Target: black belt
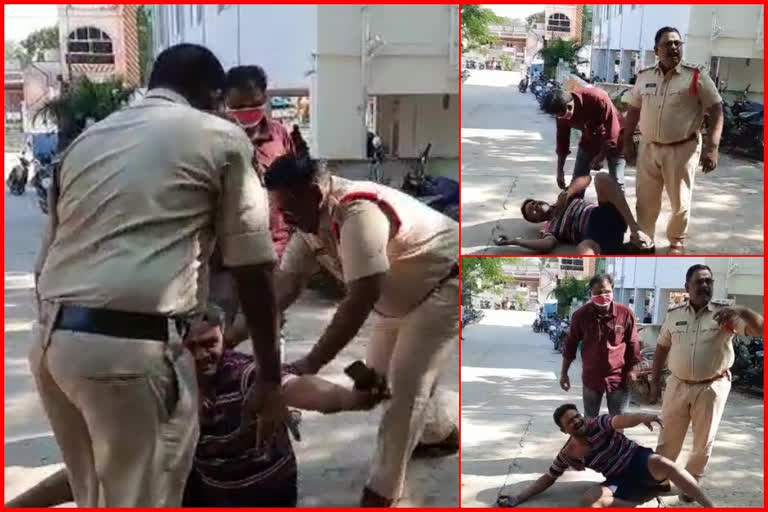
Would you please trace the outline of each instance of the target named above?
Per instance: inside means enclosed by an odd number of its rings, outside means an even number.
[[[111,337],[135,339],[154,340],[167,342],[169,338],[169,318],[165,316],[141,313],[126,312],[77,306],[62,305],[53,326],[53,330],[64,330],[94,334],[98,334]]]

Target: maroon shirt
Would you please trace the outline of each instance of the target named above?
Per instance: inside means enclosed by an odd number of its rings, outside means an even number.
[[[641,360],[639,342],[634,315],[630,308],[614,301],[606,310],[602,310],[591,302],[583,306],[573,313],[563,355],[564,359],[571,361],[575,359],[579,341],[582,341],[582,383],[591,390],[610,392],[625,386],[628,372]]]
[[[557,119],[556,126],[556,151],[558,155],[570,154],[570,132],[572,128],[580,130],[582,134],[579,147],[592,156],[603,151],[606,155],[620,150],[621,115],[613,104],[609,95],[601,89],[593,87],[583,89],[572,93],[575,103],[573,116],[569,119]]]
[[[264,173],[267,169],[278,157],[288,154],[294,154],[295,150],[292,140],[287,130],[280,123],[265,118],[254,130],[248,133],[254,146],[254,164],[260,173]],[[282,214],[277,207],[275,201],[270,198],[270,226],[274,247],[279,261],[282,256],[283,252],[293,232],[293,228],[286,223]]]

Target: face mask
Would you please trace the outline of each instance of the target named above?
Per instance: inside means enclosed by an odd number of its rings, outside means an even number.
[[[234,109],[228,109],[227,112],[242,128],[247,129],[257,126],[265,117],[265,111],[264,107],[248,107],[250,108]]]
[[[605,307],[609,306],[613,299],[613,293],[605,293],[607,294],[596,295],[592,296],[592,302],[596,305],[601,307]]]

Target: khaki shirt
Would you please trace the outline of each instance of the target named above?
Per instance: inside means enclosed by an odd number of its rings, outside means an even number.
[[[208,264],[214,241],[219,241],[225,266],[266,263],[275,260],[269,228],[267,193],[252,166],[253,148],[243,131],[232,123],[190,107],[184,98],[170,90],[152,90],[140,103],[122,110],[88,129],[70,146],[63,160],[59,181],[61,190],[57,207],[59,222],[38,283],[42,300],[125,311],[170,315],[187,313],[206,302],[208,293]]]
[[[732,341],[734,334],[721,328],[712,317],[726,305],[711,302],[696,314],[688,303],[669,310],[659,335],[658,344],[664,347],[670,347],[667,365],[672,374],[679,379],[693,381],[702,381],[714,378],[730,368],[734,362],[735,357]],[[741,321],[734,329],[740,329],[740,334],[744,334],[744,325]]]
[[[698,68],[681,63],[664,75],[658,65],[638,72],[636,83],[628,95],[628,102],[630,106],[640,109],[639,127],[643,141],[667,144],[686,140],[700,129],[706,109],[722,101],[714,83],[705,70],[699,70],[697,84],[693,87],[694,72]]]
[[[333,176],[331,180],[329,203],[323,211],[317,235],[298,232],[291,238],[281,261],[281,270],[310,276],[321,266],[346,283],[377,274],[386,273],[382,294],[375,307],[378,312],[386,316],[398,317],[406,314],[422,300],[449,272],[458,259],[458,223],[408,195],[394,189],[367,182],[356,182]],[[392,206],[396,214],[384,210],[376,201],[364,199],[337,204],[345,194],[361,191],[375,193]],[[334,221],[340,230],[338,240],[333,229]],[[401,224],[397,230],[395,215]]]

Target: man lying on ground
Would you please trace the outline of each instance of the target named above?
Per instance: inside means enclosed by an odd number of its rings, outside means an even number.
[[[295,507],[297,503],[297,463],[287,429],[283,426],[270,442],[260,446],[255,445],[257,424],[246,430],[241,430],[240,425],[246,390],[257,380],[259,370],[253,356],[223,348],[224,311],[211,304],[200,320],[192,323],[185,343],[195,357],[200,394],[200,411],[201,434],[197,446],[192,471],[187,482],[183,506],[193,507]],[[327,413],[356,410],[370,410],[386,397],[379,394],[348,389],[313,375],[299,376],[284,374],[282,392],[287,406]],[[8,503],[5,507],[49,507],[73,501],[66,470],[62,469]]]
[[[591,255],[602,254],[618,254],[624,252],[623,243],[625,232],[629,226],[631,234],[629,248],[630,253],[652,252],[653,244],[649,236],[640,230],[623,195],[614,180],[605,172],[595,174],[594,178],[588,175],[574,178],[568,188],[559,195],[555,204],[529,198],[524,201],[521,208],[523,216],[528,222],[536,223],[547,222],[541,231],[539,239],[527,240],[518,238],[512,239],[502,234],[493,241],[499,246],[517,246],[533,250],[538,254],[551,252],[560,243],[576,244],[579,254]],[[598,205],[579,198],[593,181],[597,193]]]
[[[680,491],[691,497],[704,507],[714,507],[712,503],[703,493],[697,482],[691,474],[671,461],[636,443],[625,436],[620,430],[644,424],[652,431],[654,422],[663,428],[660,417],[653,414],[640,414],[602,415],[595,418],[584,418],[574,404],[563,404],[555,410],[553,417],[559,428],[570,437],[553,462],[549,470],[517,496],[500,495],[498,505],[502,507],[515,506],[546,490],[570,467],[580,471],[589,468],[604,475],[606,480],[600,484],[590,487],[581,498],[579,506],[595,508],[610,507],[635,507],[641,503],[637,496],[658,490],[660,484],[668,479],[677,486]]]

